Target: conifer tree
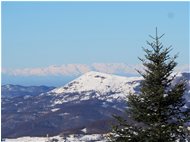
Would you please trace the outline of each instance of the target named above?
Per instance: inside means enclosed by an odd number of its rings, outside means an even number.
[[[167,48],[165,48],[160,40],[164,35],[158,36],[156,28],[156,36],[154,37],[150,36],[152,40],[152,42],[147,41],[149,48],[143,48],[145,55],[145,59],[139,58],[142,63],[144,67],[144,71],[138,71],[143,78],[141,82],[141,88],[139,94],[129,94],[127,103],[128,107],[126,113],[129,119],[125,119],[119,116],[115,116],[118,123],[113,127],[113,131],[110,137],[110,141],[117,142],[173,142],[177,140],[184,141],[187,137],[186,123],[190,120],[189,108],[182,108],[185,104],[185,100],[183,97],[186,88],[184,79],[174,85],[173,81],[176,76],[172,74],[177,64],[175,60],[178,56],[171,57],[169,54],[172,50],[171,46]]]

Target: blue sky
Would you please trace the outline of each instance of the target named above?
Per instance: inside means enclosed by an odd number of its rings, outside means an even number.
[[[180,52],[178,60],[179,66],[189,65],[189,2],[2,2],[2,67],[3,71],[2,78],[2,83],[25,84],[25,82],[31,82],[28,84],[50,84],[43,78],[52,78],[61,73],[56,70],[62,70],[66,74],[61,74],[64,78],[75,75],[79,72],[82,73],[89,70],[107,71],[106,68],[122,68],[124,70],[125,66],[133,66],[139,64],[138,56],[143,57],[144,54],[141,48],[142,46],[146,47],[146,40],[149,40],[148,34],[155,35],[155,27],[158,27],[159,34],[166,33],[162,41],[166,46],[173,45],[173,49],[172,54]],[[44,70],[52,73],[43,74]],[[79,70],[77,73],[72,70]],[[38,77],[38,81],[34,80]],[[121,69],[116,70],[121,72]],[[127,69],[125,71],[127,75]]]

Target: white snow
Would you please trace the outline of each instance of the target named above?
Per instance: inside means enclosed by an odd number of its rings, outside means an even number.
[[[60,110],[60,108],[55,108],[50,110],[52,111],[53,112]]]
[[[46,142],[47,140],[47,138],[45,137],[19,137],[21,138],[9,139],[5,139],[5,142]]]
[[[91,71],[81,76],[70,82],[64,86],[56,88],[52,90],[46,94],[44,95],[49,95],[54,97],[51,106],[55,106],[55,105],[64,103],[68,102],[72,102],[76,103],[82,101],[89,100],[93,98],[98,99],[103,101],[107,101],[109,102],[126,100],[129,93],[133,94],[137,93],[138,89],[135,90],[135,87],[137,87],[140,85],[140,81],[144,78],[140,77],[127,77],[114,75]],[[182,74],[177,74],[177,75],[176,79],[172,82],[174,83],[180,80],[181,80]],[[190,100],[190,95],[187,95],[188,94],[190,93],[188,89],[186,94],[184,97],[186,98],[187,102]],[[164,94],[163,97],[167,97],[168,94]],[[188,85],[190,89],[190,81]]]
[[[138,84],[139,86],[139,81],[143,78],[135,77],[123,77],[115,75],[108,74],[97,72],[91,71],[70,82],[64,86],[62,87],[57,88],[49,92],[48,91],[48,95],[52,95],[56,97],[57,95],[58,99],[54,99],[53,106],[57,104],[61,104],[65,102],[78,101],[88,100],[92,98],[96,98],[102,100],[110,101],[111,102],[116,99],[119,100],[124,100],[122,99],[127,97],[125,96],[130,93],[135,93],[134,89]],[[79,93],[80,95],[69,96],[68,93]]]
[[[81,130],[82,132],[87,133],[87,129],[85,128]]]
[[[83,92],[91,90],[95,90],[98,92],[105,93],[109,91],[125,91],[130,88],[131,85],[134,85],[135,81],[137,81],[141,78],[137,77],[124,77],[113,75],[97,72],[92,71],[90,72],[89,72],[76,79],[62,87],[54,89],[55,90],[49,91],[58,95],[62,93],[81,92]],[[128,85],[126,84],[130,84],[130,86]]]
[[[167,97],[168,95],[169,94],[164,94],[163,97]]]
[[[90,142],[94,141],[99,142],[106,142],[105,136],[107,135],[105,133],[104,135],[98,134],[93,134],[89,135],[70,135],[66,137],[57,136],[51,137],[23,137],[11,139],[5,139],[4,142],[51,142],[52,139],[57,139],[58,141],[59,142],[66,142],[64,141],[71,142]]]
[[[67,116],[71,114],[66,112],[64,113],[57,114],[60,116]]]
[[[25,97],[24,95],[24,99],[27,99],[31,97],[30,95],[26,95]]]

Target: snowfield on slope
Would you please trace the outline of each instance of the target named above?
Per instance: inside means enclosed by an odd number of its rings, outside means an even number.
[[[60,104],[67,102],[78,102],[86,100],[95,99],[110,102],[126,100],[127,95],[131,93],[134,94],[138,93],[140,89],[140,83],[143,78],[141,77],[128,77],[120,76],[109,74],[92,71],[88,72],[81,76],[70,82],[64,86],[56,88],[46,93],[46,95],[53,96],[56,98],[52,101],[53,105]],[[190,81],[188,77],[187,78],[189,82],[187,82],[187,89],[184,97],[185,97],[188,103],[190,102],[189,92],[190,86]],[[173,84],[182,80],[183,75],[185,74],[189,75],[189,73],[177,73],[175,80],[174,79]],[[175,75],[176,73],[174,74],[171,75]]]
[[[97,72],[91,71],[70,82],[64,86],[56,88],[47,93],[47,95],[58,97],[58,99],[55,99],[53,103],[54,105],[59,104],[63,104],[61,103],[67,102],[76,101],[75,102],[84,100],[95,99],[103,100],[105,101],[112,102],[115,100],[123,100],[130,93],[135,93],[135,87],[139,86],[140,82],[143,79],[140,77],[125,77],[114,75]],[[75,95],[70,95],[70,94],[78,93]]]
[[[87,91],[94,90],[98,92],[105,93],[112,91],[113,92],[123,92],[128,93],[128,89],[129,90],[133,91],[132,87],[135,87],[133,86],[138,84],[135,84],[135,82],[140,80],[143,78],[137,77],[125,77],[114,75],[97,72],[92,71],[83,75],[69,83],[62,87],[54,89],[51,91],[50,92],[58,94],[65,93],[79,92],[83,92]]]
[[[48,137],[23,137],[12,139],[5,139],[5,141],[3,142],[90,142],[94,141],[99,142],[106,142],[106,135],[98,134],[93,134],[89,135],[70,135],[65,138],[60,136]]]

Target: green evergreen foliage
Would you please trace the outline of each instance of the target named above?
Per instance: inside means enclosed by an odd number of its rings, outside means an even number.
[[[115,142],[173,142],[177,140],[184,141],[187,137],[187,133],[186,124],[190,119],[190,112],[189,108],[185,109],[182,109],[185,103],[185,99],[183,97],[186,88],[184,79],[179,82],[180,83],[174,84],[172,82],[176,76],[172,74],[177,64],[175,61],[177,55],[171,58],[169,54],[172,49],[171,47],[165,48],[160,40],[164,35],[158,36],[156,28],[156,37],[149,36],[152,38],[152,42],[146,42],[150,48],[143,48],[145,55],[145,59],[138,58],[142,61],[144,68],[144,72],[138,71],[144,79],[141,83],[141,88],[139,94],[130,94],[127,101],[128,107],[126,111],[127,119],[119,116],[115,116],[117,121],[117,125],[113,127],[113,130],[109,138],[110,141]]]

